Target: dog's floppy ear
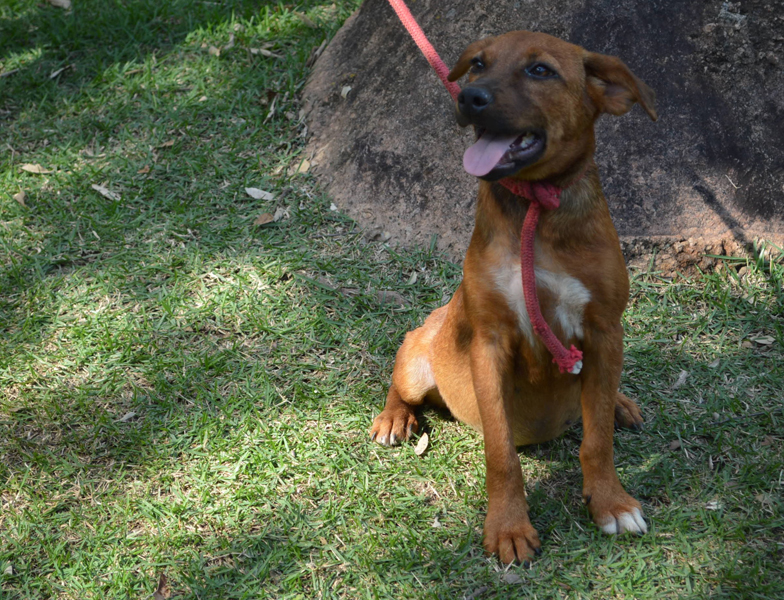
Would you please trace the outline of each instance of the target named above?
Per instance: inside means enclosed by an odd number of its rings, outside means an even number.
[[[471,60],[492,41],[493,37],[487,37],[470,44],[462,54],[455,65],[447,76],[448,81],[453,82],[460,78],[468,71],[471,66]]]
[[[629,111],[635,102],[639,103],[653,121],[657,120],[658,116],[654,105],[655,101],[655,93],[647,85],[637,78],[625,64],[616,57],[590,52],[585,55],[584,62],[587,80],[586,85],[589,95],[598,108],[603,112],[615,115],[622,115]]]

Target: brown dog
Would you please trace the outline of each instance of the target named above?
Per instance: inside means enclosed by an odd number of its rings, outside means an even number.
[[[595,147],[594,122],[603,113],[623,115],[637,102],[655,121],[654,93],[617,58],[593,53],[545,34],[519,31],[471,43],[448,77],[452,82],[470,70],[469,82],[458,97],[458,123],[475,127],[479,139],[463,157],[466,170],[481,178],[474,231],[464,262],[464,280],[449,303],[431,313],[422,327],[408,333],[397,357],[385,408],[372,424],[371,435],[380,444],[395,445],[419,428],[414,408],[426,402],[449,409],[454,416],[483,432],[487,473],[488,509],[484,530],[484,547],[505,563],[528,560],[540,548],[538,536],[529,519],[523,479],[516,446],[551,441],[582,416],[584,436],[579,455],[583,473],[583,499],[597,525],[606,533],[647,532],[640,503],[624,491],[613,464],[613,425],[638,428],[643,421],[638,406],[618,391],[623,359],[621,316],[627,302],[629,289],[626,267],[593,159]],[[536,232],[535,257],[537,292],[544,317],[561,342],[582,348],[585,363],[580,375],[562,374],[533,331],[526,309],[521,282],[520,231],[529,203],[494,181],[509,176],[521,180],[549,182],[564,189],[558,210],[543,212]]]

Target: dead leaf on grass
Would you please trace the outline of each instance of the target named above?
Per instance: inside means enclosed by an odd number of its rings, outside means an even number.
[[[317,276],[314,280],[324,287],[330,290],[331,291],[335,291],[335,287],[329,280],[329,279],[323,276]]]
[[[397,292],[392,290],[379,290],[377,293],[377,298],[381,304],[394,304],[403,306],[408,305],[407,299]]]
[[[705,504],[705,508],[708,510],[720,510],[722,507],[721,503],[717,501],[710,501]]]
[[[755,495],[755,499],[763,505],[766,506],[773,506],[775,502],[772,495],[762,492]]]
[[[49,2],[52,6],[60,8],[67,9],[66,10],[71,8],[71,0],[49,0]]]
[[[276,110],[276,106],[277,96],[275,96],[272,100],[268,113],[263,122],[263,123],[267,123],[274,115]]]
[[[10,563],[3,571],[4,575],[10,576],[14,575],[15,572],[13,567]]]
[[[250,187],[245,188],[245,192],[254,199],[261,200],[270,201],[274,199],[274,195],[272,193],[256,188]]]
[[[73,68],[73,65],[68,65],[64,67],[63,67],[52,72],[49,77],[50,79],[54,79],[66,70],[69,69]]]
[[[296,16],[308,27],[313,28],[318,28],[318,25],[309,17],[305,14],[300,12],[295,12]]]
[[[282,207],[278,207],[275,212],[273,216],[273,221],[276,222],[287,219],[291,216],[290,215],[288,209]]]
[[[120,202],[121,198],[120,194],[116,193],[101,185],[95,184],[91,184],[92,188],[103,196],[111,200]]]
[[[169,148],[173,146],[176,142],[177,141],[173,139],[165,142],[159,145],[158,148]]]
[[[221,50],[215,46],[209,46],[208,52],[209,54],[217,57],[220,56]]]
[[[512,584],[518,584],[522,582],[522,578],[517,574],[511,571],[507,571],[502,578],[505,583]]]
[[[48,174],[53,173],[53,170],[47,169],[43,167],[39,164],[24,164],[20,166],[20,169],[26,172],[34,174]]]
[[[262,47],[263,48],[251,48],[250,50],[251,54],[256,55],[260,54],[265,57],[272,58],[282,58],[282,55],[273,52],[267,49]]]
[[[150,172],[150,170],[151,170],[149,165],[145,165],[145,166],[138,170],[137,173],[138,174],[146,174]]]
[[[125,423],[134,419],[137,415],[138,414],[132,411],[127,413],[119,419],[118,420],[117,422],[124,423]]]
[[[232,31],[230,34],[228,43],[223,47],[223,50],[228,50],[234,47],[235,43],[235,35]]]
[[[339,290],[341,294],[349,298],[352,298],[356,296],[361,292],[358,288],[353,288],[343,287],[339,289]]]
[[[428,433],[424,432],[419,439],[414,451],[417,456],[422,456],[426,451],[428,447],[429,443],[429,438]]]
[[[754,339],[752,340],[758,344],[767,346],[772,344],[775,343],[775,339],[773,337],[769,336],[762,336]]]
[[[266,212],[261,214],[254,220],[253,224],[258,226],[260,225],[264,225],[268,223],[273,222],[274,216],[270,212]]]
[[[440,528],[443,526],[442,525],[439,520],[437,515],[436,515],[432,524],[431,527],[436,528]]]
[[[310,167],[310,163],[307,159],[302,161],[297,170],[297,174],[302,174],[307,173]]]
[[[673,450],[677,450],[681,448],[681,441],[676,439],[672,441],[669,445],[669,449],[675,451]]]
[[[471,593],[466,595],[463,600],[475,600],[484,594],[487,590],[487,586],[482,586]]]
[[[678,378],[671,387],[671,389],[676,390],[684,385],[689,375],[689,372],[682,370],[679,374]]]
[[[16,194],[12,197],[23,207],[27,207],[25,202],[26,198],[26,193],[23,191],[21,191]]]
[[[720,365],[721,361],[719,358],[716,358],[715,360],[711,362],[708,366],[710,368],[716,368]]]
[[[153,600],[169,600],[171,593],[168,586],[168,582],[165,574],[161,573],[156,590],[153,594]]]

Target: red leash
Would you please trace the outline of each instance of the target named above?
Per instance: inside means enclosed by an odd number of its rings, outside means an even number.
[[[461,90],[457,83],[448,81],[447,77],[449,70],[425,35],[423,31],[414,18],[404,1],[405,0],[389,0],[390,4],[396,13],[400,20],[444,85],[455,101]]]
[[[523,293],[529,317],[535,332],[553,356],[553,360],[558,366],[561,373],[579,374],[582,368],[583,353],[573,345],[567,350],[554,334],[543,317],[536,292],[536,286],[534,268],[534,247],[535,233],[539,218],[542,209],[553,210],[559,207],[562,188],[543,182],[534,183],[507,178],[500,182],[514,194],[530,200],[529,207],[522,227],[520,256]],[[568,185],[572,185],[583,178],[584,172]]]
[[[542,315],[536,292],[536,285],[534,269],[534,246],[535,234],[541,209],[553,210],[559,207],[562,189],[546,182],[533,182],[504,178],[499,182],[515,195],[528,199],[530,203],[521,232],[521,271],[523,291],[529,318],[536,333],[553,356],[553,360],[558,366],[562,373],[578,374],[582,368],[582,352],[573,345],[568,351],[553,333]],[[456,83],[447,81],[449,70],[428,40],[403,0],[388,0],[400,20],[456,102],[460,88]],[[581,176],[571,183],[581,180]]]

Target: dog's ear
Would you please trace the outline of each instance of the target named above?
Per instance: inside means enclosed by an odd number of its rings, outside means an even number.
[[[471,66],[471,60],[483,49],[490,44],[493,38],[489,37],[477,41],[470,44],[462,54],[455,65],[447,76],[448,81],[453,82],[457,80],[467,72]]]
[[[586,85],[589,95],[600,111],[615,115],[622,115],[629,111],[635,102],[639,103],[653,121],[657,120],[658,116],[654,105],[655,101],[655,93],[645,83],[638,79],[624,63],[617,57],[594,53],[587,53],[584,60],[587,81]]]

